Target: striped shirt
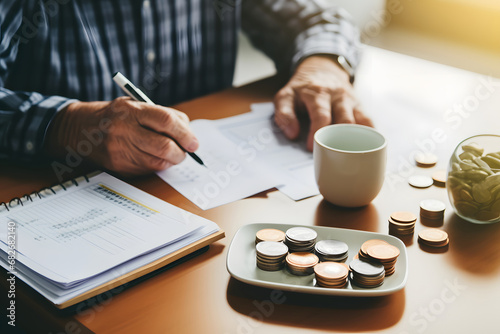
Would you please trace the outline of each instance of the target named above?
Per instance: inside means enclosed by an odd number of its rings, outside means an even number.
[[[354,68],[359,60],[359,34],[346,12],[336,6],[326,5],[320,0],[45,0],[0,0],[0,159],[35,160],[43,156],[43,145],[47,130],[56,113],[75,100],[86,101],[111,100],[123,94],[112,81],[113,72],[120,71],[138,86],[158,104],[170,105],[232,86],[237,46],[237,32],[241,25],[255,45],[273,59],[279,72],[290,73],[302,58],[315,54],[343,55]]]

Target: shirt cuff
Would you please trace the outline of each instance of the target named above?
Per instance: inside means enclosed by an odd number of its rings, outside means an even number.
[[[44,149],[44,145],[46,138],[48,129],[58,112],[65,108],[70,104],[79,100],[66,98],[58,96],[50,96],[32,106],[33,111],[24,116],[32,118],[25,123],[26,129],[18,150],[20,159],[26,161],[31,161],[39,159],[43,157]]]
[[[354,80],[354,73],[360,60],[361,52],[361,46],[359,41],[357,29],[352,26],[348,34],[345,33],[346,28],[339,29],[344,33],[340,34],[338,26],[332,25],[323,25],[314,27],[298,35],[295,42],[291,59],[291,74],[293,75],[298,65],[306,58],[315,55],[320,55],[342,56],[347,62],[353,70],[349,75],[352,83]]]

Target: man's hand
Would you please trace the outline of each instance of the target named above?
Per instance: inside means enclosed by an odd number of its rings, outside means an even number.
[[[307,142],[307,148],[312,151],[314,133],[320,128],[333,123],[356,123],[373,127],[371,120],[363,114],[354,95],[353,88],[349,81],[349,75],[332,59],[327,56],[311,56],[302,61],[297,68],[295,73],[289,81],[276,95],[274,100],[275,108],[275,120],[277,124],[289,139],[296,139],[300,131],[300,126],[297,116],[299,112],[307,111],[311,122]]]
[[[51,156],[61,158],[66,156],[69,151],[78,152],[91,161],[110,170],[126,174],[138,174],[162,170],[172,165],[180,163],[186,155],[169,137],[175,138],[187,151],[194,152],[198,147],[198,141],[189,128],[187,115],[175,109],[138,102],[122,96],[110,102],[74,102],[57,114],[49,129],[46,142],[46,149]]]

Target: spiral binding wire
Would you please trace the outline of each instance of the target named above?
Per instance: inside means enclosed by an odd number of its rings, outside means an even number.
[[[50,190],[54,194],[58,193],[52,188],[59,186],[65,191],[73,185],[78,186],[79,185],[76,179],[82,178],[80,177],[71,179],[62,183],[58,183],[52,186],[43,188],[30,194],[26,194],[20,197],[13,197],[10,201],[6,202],[0,202],[0,207],[3,206],[8,211],[13,208],[19,205],[24,206],[24,202],[29,202],[27,201],[33,202],[32,196],[38,196],[40,200],[45,197],[42,194],[46,191]],[[87,183],[90,182],[89,177],[90,176],[84,175],[82,176]],[[64,185],[64,184],[69,182],[73,183],[69,187]],[[94,173],[90,174],[91,177],[99,173],[99,171]],[[2,211],[0,208],[0,212]]]

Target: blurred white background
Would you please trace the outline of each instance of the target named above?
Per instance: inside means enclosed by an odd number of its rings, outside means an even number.
[[[240,86],[247,83],[273,75],[276,71],[273,62],[261,52],[253,47],[245,35],[240,32],[238,56],[236,66],[236,70],[233,82],[234,86]],[[366,26],[369,22],[374,20],[374,16],[384,10],[385,4],[385,0],[316,0],[320,2],[337,4],[345,9],[352,15],[355,22],[362,28]]]
[[[498,60],[500,56],[500,5],[494,0],[475,1],[471,0],[387,0],[393,6],[399,6],[400,13],[393,15],[386,8],[386,0],[315,0],[337,4],[349,11],[360,28],[366,44],[471,71],[500,78],[500,68]],[[259,51],[252,47],[247,38],[241,32],[235,76],[233,83],[238,86],[273,75],[275,71],[273,63]]]

